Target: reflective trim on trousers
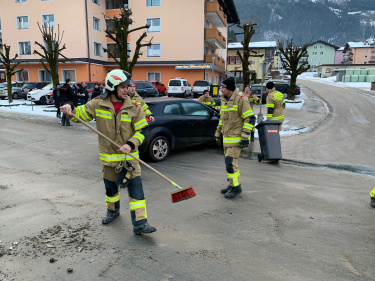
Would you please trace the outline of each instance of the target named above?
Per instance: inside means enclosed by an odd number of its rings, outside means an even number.
[[[240,171],[238,171],[234,173],[228,173],[228,178],[233,180],[233,186],[237,186],[239,185],[239,181]]]
[[[120,200],[120,194],[116,195],[118,196],[110,197],[106,196],[106,202],[110,203],[114,203]]]

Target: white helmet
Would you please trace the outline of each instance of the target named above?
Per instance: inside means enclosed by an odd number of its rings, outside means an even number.
[[[109,72],[106,77],[105,84],[105,89],[109,90],[110,91],[114,91],[115,87],[121,84],[126,85],[132,85],[132,81],[131,80],[132,75],[125,71],[120,69],[116,69]]]

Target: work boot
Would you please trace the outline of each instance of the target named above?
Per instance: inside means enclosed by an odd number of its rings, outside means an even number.
[[[147,234],[152,233],[156,231],[156,228],[152,226],[150,226],[147,222],[140,225],[136,226],[133,227],[134,234],[140,235],[141,234]]]
[[[251,133],[251,139],[249,140],[254,141],[254,134],[256,133],[252,132]]]
[[[235,187],[230,186],[228,190],[224,195],[224,197],[228,199],[233,198],[237,195],[241,193],[242,191],[241,185],[239,185]]]
[[[114,219],[118,217],[120,213],[118,212],[120,211],[117,211],[107,210],[107,214],[106,215],[102,220],[102,224],[108,224],[114,220]]]
[[[229,191],[230,185],[229,185],[225,188],[221,189],[221,193],[223,194],[227,193],[228,189]]]
[[[375,197],[371,197],[371,207],[375,208]]]

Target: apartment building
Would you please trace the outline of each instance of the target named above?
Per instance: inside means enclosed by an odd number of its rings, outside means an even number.
[[[250,61],[251,63],[249,69],[251,73],[256,73],[256,78],[259,83],[262,78],[261,63],[266,62],[270,64],[271,68],[276,68],[278,60],[276,55],[277,47],[277,41],[261,41],[259,42],[249,42],[249,48],[254,51],[255,51],[257,55],[263,55],[263,57],[250,57]],[[237,54],[238,49],[242,55],[243,53],[243,47],[241,43],[238,42],[234,43],[229,43],[228,47],[227,70],[235,76],[238,83],[243,83],[243,73],[242,64],[240,58]]]
[[[67,57],[74,60],[70,63],[59,64],[59,75],[61,82],[68,78],[74,81],[103,81],[108,71],[118,67],[114,60],[104,53],[102,47],[116,50],[115,44],[105,36],[106,21],[104,15],[108,17],[119,16],[121,7],[128,7],[132,10],[134,23],[131,28],[139,27],[148,23],[150,28],[133,32],[129,37],[130,57],[135,49],[136,41],[145,30],[148,34],[144,41],[152,39],[152,45],[144,49],[133,72],[134,80],[157,80],[167,84],[170,78],[182,77],[188,80],[191,84],[196,80],[211,80],[215,83],[219,83],[226,75],[227,40],[228,24],[239,23],[237,12],[233,0],[219,0],[215,1],[195,0],[186,1],[182,0],[10,0],[4,2],[0,11],[0,15],[2,26],[3,43],[11,46],[12,55],[19,54],[18,59],[24,61],[18,67],[25,69],[13,79],[27,81],[50,81],[51,77],[39,62],[39,56],[33,54],[34,50],[42,51],[34,42],[42,42],[42,36],[39,30],[37,23],[55,27],[56,32],[58,26],[63,36],[62,42],[67,46],[63,53]]]
[[[375,64],[375,40],[370,40],[372,41],[356,42],[347,42],[345,46],[343,51],[344,55],[344,64]]]
[[[323,65],[326,64],[334,64],[335,58],[335,54],[339,47],[332,44],[330,44],[321,40],[319,40],[309,44],[307,48],[308,62],[310,66],[309,72],[310,71],[317,71],[317,66]]]

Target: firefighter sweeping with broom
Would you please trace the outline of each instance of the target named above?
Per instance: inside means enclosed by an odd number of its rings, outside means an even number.
[[[255,121],[255,117],[246,98],[238,93],[235,86],[235,82],[233,78],[228,78],[222,82],[221,87],[222,97],[220,119],[215,135],[217,141],[219,142],[222,134],[225,158],[225,163],[228,179],[230,183],[228,187],[221,190],[221,192],[225,198],[233,198],[242,192],[239,167],[238,168],[237,160],[240,156],[241,148],[249,146],[249,136],[254,127]]]
[[[111,139],[99,136],[99,146],[100,158],[102,165],[102,172],[106,193],[106,198],[107,214],[102,220],[102,224],[107,224],[113,221],[120,213],[120,195],[118,186],[128,188],[129,204],[134,234],[143,234],[155,232],[156,228],[148,224],[147,220],[146,201],[144,195],[141,178],[141,169],[138,161],[127,154],[138,157],[138,146],[142,144],[144,137],[140,130],[148,125],[143,111],[141,107],[133,103],[127,94],[129,85],[132,85],[131,75],[125,71],[121,70],[113,70],[106,75],[106,92],[100,95],[100,98],[92,100],[86,104],[76,108],[72,105],[66,104],[59,109],[70,118],[69,119],[75,122],[84,120],[86,122],[96,119],[97,130],[104,135]],[[110,140],[122,145],[116,148]]]

